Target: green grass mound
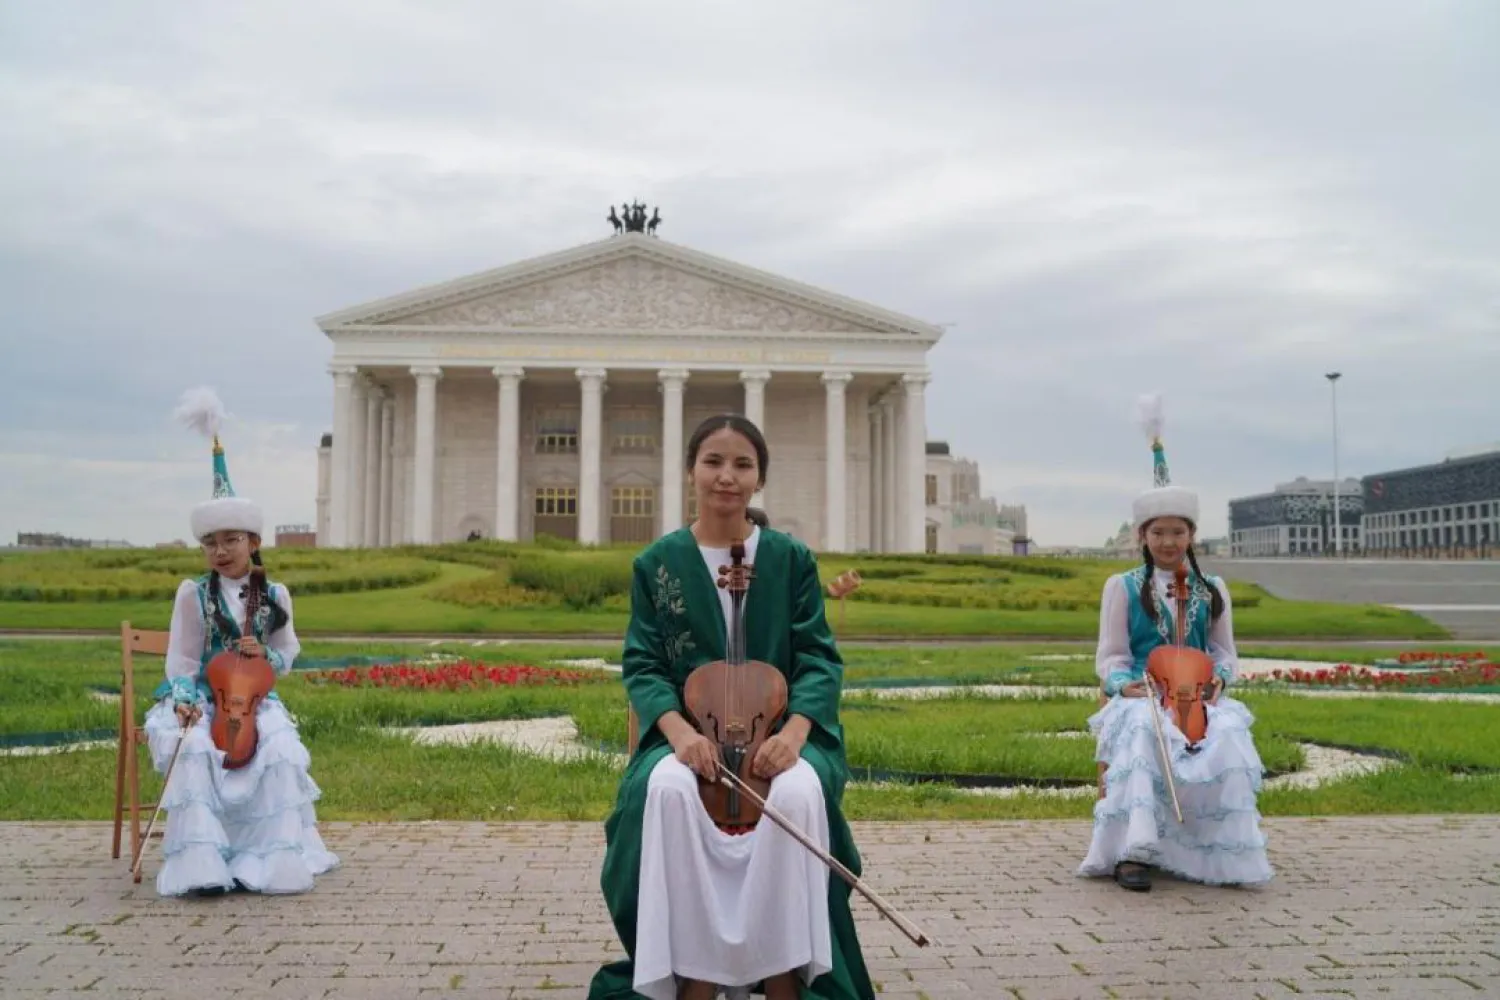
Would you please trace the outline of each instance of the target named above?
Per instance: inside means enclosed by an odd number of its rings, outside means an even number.
[[[196,549],[177,550],[110,550],[36,554],[28,553],[0,556],[0,602],[91,603],[130,601],[171,601],[181,581],[206,573],[204,559]],[[299,595],[334,594],[410,588],[437,579],[442,569],[431,561],[376,551],[332,552],[310,549],[292,549],[277,551],[274,577]]]
[[[292,589],[299,633],[506,634],[587,634],[616,637],[623,633],[628,613],[631,562],[639,546],[588,547],[552,539],[531,543],[478,542],[368,550],[265,549],[268,573]],[[820,556],[820,572],[826,584],[851,568],[859,572],[865,584],[829,610],[841,638],[887,636],[1063,638],[1091,639],[1096,633],[1099,598],[1106,579],[1129,563],[1065,559],[936,555],[832,555]],[[177,582],[203,572],[203,559],[197,549],[143,550],[14,553],[0,557],[0,628],[115,630],[123,618],[142,628],[165,628]],[[1238,639],[1350,638],[1443,639],[1445,631],[1416,614],[1386,607],[1324,604],[1280,600],[1252,585],[1230,584]]]

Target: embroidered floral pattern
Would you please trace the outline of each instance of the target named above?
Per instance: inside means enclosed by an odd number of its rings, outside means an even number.
[[[209,591],[207,576],[198,581],[200,603],[205,617],[205,655],[210,656],[233,646],[239,637],[238,632],[227,634],[221,630],[219,616],[209,613],[209,607],[212,597]],[[263,601],[258,609],[251,627],[254,637],[264,645],[265,639],[269,632],[272,618],[270,601]],[[225,619],[229,618],[228,606],[221,596],[218,603],[218,610]],[[276,599],[274,586],[270,588],[271,600]],[[242,601],[246,596],[246,588],[241,588],[240,595]],[[236,627],[241,623],[235,622]]]
[[[1191,633],[1193,625],[1210,605],[1211,599],[1207,582],[1193,574],[1190,578],[1190,593],[1187,608],[1187,631]],[[1173,619],[1175,604],[1156,600],[1158,612],[1154,626],[1165,644],[1175,644],[1175,625]],[[1130,573],[1137,595],[1146,585],[1146,575],[1145,566],[1134,568]],[[1159,596],[1153,593],[1153,597]]]
[[[674,664],[687,652],[696,647],[686,620],[686,608],[680,581],[668,573],[665,565],[659,565],[656,574],[654,601],[659,625],[662,629],[664,651],[669,661]]]

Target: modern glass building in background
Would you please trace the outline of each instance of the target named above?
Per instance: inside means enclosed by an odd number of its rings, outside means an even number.
[[[1315,481],[1300,477],[1294,481],[1277,485],[1272,492],[1230,500],[1230,555],[1250,557],[1313,555],[1334,551],[1333,480]],[[1361,548],[1361,523],[1363,508],[1360,481],[1350,478],[1339,483],[1339,526],[1347,553]]]
[[[1405,554],[1492,553],[1500,542],[1500,443],[1478,452],[1451,456],[1440,463],[1366,476],[1362,481],[1365,545],[1373,553]]]
[[[1438,463],[1343,480],[1339,485],[1339,509],[1345,554],[1400,558],[1485,558],[1500,554],[1500,443],[1475,451],[1453,454]],[[1300,478],[1264,494],[1233,499],[1229,503],[1231,555],[1240,557],[1307,556],[1333,554],[1333,482]]]

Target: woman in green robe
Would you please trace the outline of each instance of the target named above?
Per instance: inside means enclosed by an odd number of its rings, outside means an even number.
[[[826,620],[815,556],[803,543],[771,528],[748,501],[764,485],[769,456],[760,430],[742,416],[720,416],[704,421],[689,440],[685,464],[698,500],[698,520],[657,540],[634,560],[631,616],[623,651],[623,681],[642,734],[623,776],[614,810],[606,823],[607,847],[600,884],[628,958],[602,966],[592,981],[589,1000],[711,1000],[722,987],[732,999],[763,991],[768,999],[875,1000],[850,909],[850,888],[800,843],[767,819],[742,836],[720,831],[701,804],[697,782],[714,775],[716,749],[686,719],[682,693],[688,675],[701,664],[724,658],[729,596],[714,581],[734,541],[742,539],[755,574],[744,603],[746,658],[774,664],[786,677],[790,697],[784,723],[759,751],[752,767],[771,782],[770,801],[855,874],[861,873],[859,856],[840,804],[848,776],[839,711],[843,664]]]

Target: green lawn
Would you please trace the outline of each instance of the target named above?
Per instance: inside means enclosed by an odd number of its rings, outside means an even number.
[[[1048,795],[1044,787],[1089,784],[1095,775],[1092,739],[1058,735],[1083,731],[1095,700],[1058,689],[1093,684],[1092,662],[1038,659],[1059,654],[1057,647],[925,647],[846,650],[848,690],[843,711],[856,783],[849,791],[848,812],[855,819],[935,818],[1088,817],[1091,798]],[[582,672],[575,682],[456,691],[350,688],[327,682],[317,671],[299,671],[278,683],[278,691],[299,720],[324,795],[319,814],[330,819],[602,819],[613,802],[619,763],[605,757],[557,763],[501,747],[426,747],[381,732],[381,728],[562,715],[572,717],[585,744],[616,751],[624,747],[626,715],[618,674]],[[1496,706],[1390,698],[1320,699],[1249,687],[1238,692],[1257,716],[1256,741],[1270,773],[1292,772],[1306,765],[1302,742],[1355,748],[1391,756],[1399,763],[1387,771],[1310,790],[1267,789],[1260,804],[1267,815],[1500,811],[1500,729],[1490,726]],[[115,729],[118,707],[94,696],[118,687],[119,648],[108,640],[0,642],[0,742],[31,742],[41,733],[110,738]],[[113,787],[114,751],[108,748],[0,759],[0,819],[107,819]],[[546,665],[555,660],[617,655],[615,644],[443,646],[308,643],[304,663],[329,669],[365,657],[454,653],[478,662]],[[1021,701],[964,695],[925,700],[876,698],[873,689],[900,683],[1024,683],[1036,687],[1036,696]],[[138,718],[161,674],[161,661],[144,658],[137,664]],[[1008,797],[971,795],[955,786],[974,783],[1035,785],[1039,790]],[[154,797],[159,779],[147,773],[145,795]]]
[[[475,635],[621,635],[628,616],[629,565],[635,549],[477,543],[381,550],[266,550],[269,571],[293,591],[300,634]],[[1096,633],[1099,595],[1106,577],[1127,564],[1039,558],[831,555],[819,561],[825,583],[851,567],[860,571],[865,585],[828,613],[844,638],[895,636],[1092,639]],[[123,619],[148,629],[167,628],[176,581],[201,571],[201,558],[192,550],[86,551],[0,556],[0,629],[115,631]],[[1444,630],[1413,613],[1377,606],[1332,605],[1278,600],[1252,584],[1231,584],[1237,637],[1243,640],[1351,639],[1445,639]]]

